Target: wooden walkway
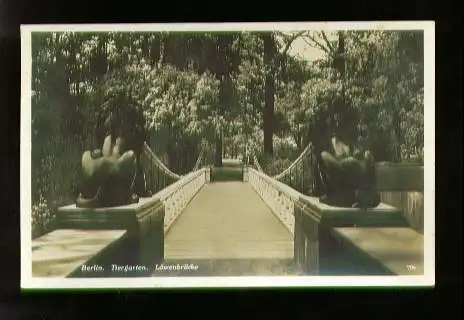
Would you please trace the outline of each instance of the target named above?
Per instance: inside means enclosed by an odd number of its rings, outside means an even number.
[[[165,265],[191,264],[198,266],[198,270],[185,272],[155,272],[154,276],[177,276],[181,275],[202,276],[225,275],[282,275],[293,271],[289,270],[293,257],[293,237],[274,215],[249,184],[242,182],[221,182],[206,184],[196,196],[177,220],[171,230],[165,236]]]

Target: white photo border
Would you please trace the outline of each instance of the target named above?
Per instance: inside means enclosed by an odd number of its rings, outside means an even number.
[[[100,289],[177,288],[276,287],[388,287],[435,286],[435,105],[435,23],[431,21],[379,21],[377,22],[289,22],[267,23],[195,23],[151,24],[91,24],[21,25],[21,80],[20,177],[21,181],[20,190],[21,264],[21,289]],[[369,29],[392,30],[422,30],[424,34],[424,242],[424,276],[309,276],[205,277],[161,277],[139,278],[32,278],[31,200],[31,85],[32,79],[31,32],[61,32],[65,31],[86,32],[98,32],[121,31],[131,32],[156,31],[188,31],[192,32],[223,31],[265,31],[276,30],[285,31],[318,30],[330,31],[341,30],[369,30]]]

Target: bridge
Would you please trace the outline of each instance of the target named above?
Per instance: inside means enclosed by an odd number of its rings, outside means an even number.
[[[141,198],[138,203],[110,208],[84,209],[71,205],[59,208],[57,229],[32,241],[32,277],[144,277],[197,276],[276,275],[424,275],[423,214],[423,167],[388,164],[377,164],[377,187],[383,202],[376,208],[367,210],[333,207],[320,203],[318,199],[304,195],[310,179],[309,145],[286,171],[271,177],[263,171],[256,157],[249,160],[224,159],[222,168],[211,166],[202,152],[192,171],[184,175],[179,175],[169,170],[146,144],[143,161],[148,169],[147,182],[156,192],[150,198]]]

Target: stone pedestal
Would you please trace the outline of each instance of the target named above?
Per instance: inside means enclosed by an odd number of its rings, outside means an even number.
[[[207,183],[211,181],[212,166],[211,166],[204,168],[205,176],[205,180]]]
[[[365,210],[354,208],[347,208],[333,207],[320,202],[318,198],[305,196],[301,196],[295,203],[294,210],[295,221],[294,244],[294,260],[298,267],[302,269],[305,274],[314,275],[318,275],[322,273],[329,262],[330,256],[333,250],[334,242],[330,233],[331,228],[340,227],[403,227],[407,226],[407,222],[399,210],[391,206],[381,203],[375,208]]]
[[[59,208],[57,217],[58,229],[97,230],[127,230],[126,236],[123,241],[106,254],[94,262],[105,266],[105,270],[109,270],[104,276],[118,277],[137,276],[145,276],[150,275],[155,265],[163,260],[164,256],[164,216],[165,212],[163,203],[157,198],[141,198],[138,203],[123,206],[93,209],[77,208],[74,204]]]
[[[424,236],[410,228],[396,228],[386,227],[384,228],[334,228],[332,232],[333,237],[338,240],[351,260],[360,266],[368,266],[368,271],[372,270],[371,274],[392,275],[424,275]]]
[[[60,278],[73,277],[77,275],[84,277],[98,277],[111,276],[111,266],[103,266],[102,262],[108,257],[114,255],[114,250],[120,248],[126,239],[125,237],[127,232],[124,230],[88,230],[58,229],[40,237],[32,240],[32,277],[49,277]]]

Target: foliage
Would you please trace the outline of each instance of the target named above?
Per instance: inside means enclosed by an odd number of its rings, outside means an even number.
[[[377,161],[423,161],[424,134],[423,33],[414,31],[348,31],[329,33],[318,31],[303,31],[293,33],[274,32],[266,37],[264,33],[140,33],[128,32],[90,33],[84,32],[34,33],[32,41],[32,165],[33,217],[37,232],[44,232],[52,220],[55,206],[74,201],[79,185],[80,158],[84,150],[100,147],[95,138],[96,128],[111,106],[132,105],[142,119],[131,130],[146,129],[151,147],[170,169],[178,173],[189,172],[202,148],[211,157],[221,146],[228,154],[239,155],[245,151],[258,155],[265,171],[273,176],[285,170],[315,136],[317,127],[331,120],[345,125],[353,123],[356,145],[372,151]],[[322,59],[308,62],[289,53],[295,39],[301,39],[323,52]],[[274,155],[263,157],[264,131],[272,133]],[[297,166],[291,181],[308,173]],[[264,117],[266,108],[273,107],[271,121]],[[273,104],[268,98],[270,93],[274,97]]]
[[[40,197],[39,200],[32,205],[31,217],[32,221],[32,237],[40,236],[45,233],[49,232],[53,225],[54,221],[54,215],[53,210],[51,207],[43,197]]]
[[[292,161],[298,157],[301,151],[300,149],[299,151],[297,144],[292,136],[282,138],[278,136],[276,136],[273,141],[274,145],[274,153],[275,157],[283,159],[287,159]]]
[[[282,158],[275,156],[271,157],[265,157],[260,160],[260,163],[263,170],[267,174],[271,176],[277,175],[286,169],[290,166],[292,162],[290,159]]]
[[[275,104],[278,127],[274,141],[291,136],[297,144],[295,150],[301,151],[320,131],[321,126],[336,123],[350,130],[352,143],[363,149],[370,149],[377,161],[423,161],[423,33],[414,31],[346,31],[329,34],[322,32],[300,32],[299,36],[311,45],[323,51],[323,57],[309,65],[302,66],[304,76],[296,77],[296,71],[289,79],[281,73]],[[345,67],[340,70],[340,63],[343,59]],[[339,41],[343,37],[343,46]],[[261,159],[267,163],[270,159]]]
[[[208,72],[199,75],[193,72],[178,71],[171,66],[167,66],[160,69],[154,69],[150,76],[152,83],[144,100],[144,108],[146,115],[149,120],[149,129],[158,130],[167,125],[172,133],[172,139],[178,139],[185,136],[202,136],[204,132],[209,129],[218,132],[224,125],[223,119],[214,110],[218,103],[219,91],[219,82]]]
[[[178,161],[165,157],[167,162],[171,161],[171,170],[188,171],[193,165],[199,152],[199,139],[224,126],[224,121],[215,110],[218,100],[218,82],[208,70],[200,74],[196,71],[161,63],[173,49],[155,45],[162,39],[168,39],[166,34],[105,33],[101,34],[64,32],[60,33],[35,33],[32,40],[33,62],[32,87],[33,91],[32,106],[32,188],[34,225],[43,233],[58,205],[75,201],[79,187],[80,160],[84,150],[102,147],[95,138],[96,127],[112,106],[124,107],[129,103],[144,112],[146,123],[138,123],[151,131],[150,137],[160,158],[168,152],[168,144],[174,142],[178,145],[174,156]]]
[[[314,76],[303,86],[301,96],[305,117],[303,121],[310,124],[319,122],[323,119],[340,112],[337,107],[340,97],[344,98],[345,113],[349,108],[354,108],[355,118],[348,120],[357,123],[358,137],[356,144],[373,151],[377,160],[398,161],[414,158],[420,160],[420,154],[423,147],[423,87],[422,34],[414,32],[362,31],[345,32],[345,50],[346,70],[343,77],[335,76],[328,62],[333,58],[333,53],[326,55],[326,63],[319,63]]]

